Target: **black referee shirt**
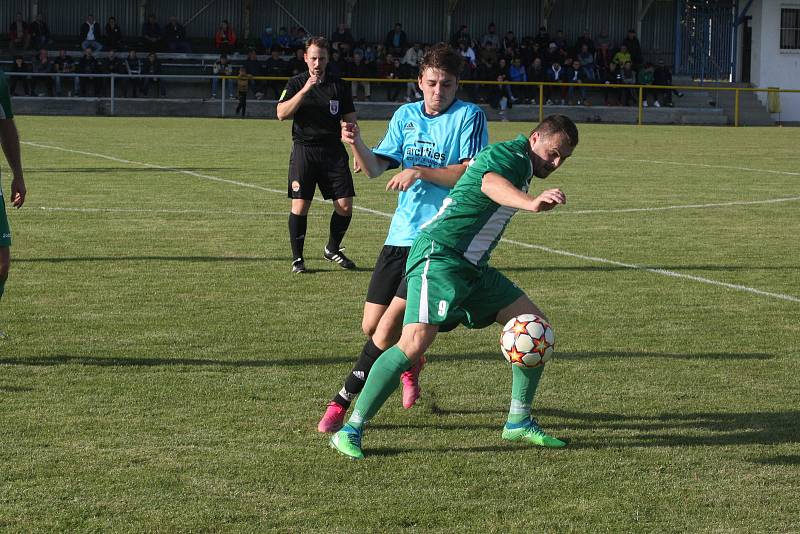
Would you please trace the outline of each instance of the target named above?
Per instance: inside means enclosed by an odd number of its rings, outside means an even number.
[[[304,145],[323,145],[335,143],[339,143],[341,138],[341,130],[340,121],[342,116],[355,111],[349,83],[336,76],[326,74],[323,82],[314,86],[304,97],[293,118],[292,135],[294,141]],[[290,99],[303,88],[310,76],[308,71],[295,76],[289,80],[281,96],[279,103]]]

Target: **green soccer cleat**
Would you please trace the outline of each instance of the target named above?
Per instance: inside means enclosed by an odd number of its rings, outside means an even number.
[[[506,423],[502,433],[502,439],[509,441],[518,441],[549,448],[559,448],[567,446],[565,442],[546,434],[535,419],[527,419],[524,421],[516,424]]]
[[[330,446],[351,459],[357,460],[365,458],[361,449],[361,441],[362,433],[360,429],[356,429],[347,423],[342,429],[335,433],[329,440]]]

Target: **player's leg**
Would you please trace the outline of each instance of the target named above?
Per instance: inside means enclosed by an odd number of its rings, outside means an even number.
[[[316,182],[313,175],[314,169],[310,161],[309,149],[295,142],[290,158],[288,176],[288,196],[291,200],[291,206],[288,224],[290,243],[292,251],[292,273],[302,273],[306,272],[303,253],[307,227],[307,215],[313,199],[316,187]]]
[[[412,323],[405,326],[399,342],[383,353],[374,364],[366,381],[364,389],[357,399],[353,413],[344,427],[331,437],[330,444],[341,453],[354,459],[364,458],[361,449],[361,437],[364,425],[375,415],[399,384],[401,374],[423,355],[435,338],[439,326],[421,323]]]
[[[512,364],[512,396],[509,412],[502,434],[503,439],[511,441],[519,441],[545,447],[564,447],[566,443],[547,434],[531,416],[532,403],[545,366],[545,364],[531,368],[524,368]],[[498,311],[496,319],[498,324],[503,325],[513,318],[525,314],[534,314],[547,319],[539,307],[523,294],[512,303]]]
[[[353,180],[349,165],[349,157],[344,145],[339,143],[334,147],[326,150],[326,158],[324,162],[320,162],[320,171],[324,167],[325,179],[320,179],[319,186],[324,198],[333,200],[334,210],[331,216],[329,239],[324,251],[324,257],[345,269],[356,269],[355,263],[345,256],[341,244],[350,225],[352,218],[353,199],[355,192]]]
[[[0,245],[0,300],[2,300],[6,282],[8,277],[10,262],[10,249],[8,245]],[[6,338],[6,332],[2,329],[2,325],[0,325],[0,339]],[[0,202],[2,202],[2,197],[0,197]]]
[[[366,298],[364,316],[362,320],[362,328],[369,338],[363,347],[352,370],[346,378],[342,387],[334,396],[328,404],[325,413],[318,424],[318,432],[336,432],[343,426],[345,414],[352,401],[362,390],[372,365],[386,348],[394,344],[399,337],[402,326],[402,313],[405,308],[405,284],[403,284],[403,299],[395,298],[404,275],[409,247],[384,246],[376,261]],[[380,328],[382,344],[378,346],[373,342],[372,336],[378,329],[384,314],[391,306],[393,310],[385,320],[395,322],[393,327],[384,326]],[[385,331],[396,331],[395,338],[385,339]],[[402,306],[393,301],[400,299]]]

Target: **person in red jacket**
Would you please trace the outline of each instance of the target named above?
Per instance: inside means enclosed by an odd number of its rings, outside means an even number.
[[[233,51],[237,40],[235,32],[227,20],[223,20],[220,25],[215,35],[215,47],[223,53],[229,53]]]

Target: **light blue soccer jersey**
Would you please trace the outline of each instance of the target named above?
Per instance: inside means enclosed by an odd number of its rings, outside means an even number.
[[[472,158],[489,142],[485,115],[479,107],[456,99],[445,113],[434,117],[424,113],[424,101],[402,105],[393,115],[384,138],[373,152],[378,156],[391,162],[390,168],[420,166],[435,168],[446,167]],[[385,244],[393,246],[411,246],[421,226],[436,214],[450,189],[422,180],[417,180],[407,191],[399,193],[398,205],[393,216]]]

